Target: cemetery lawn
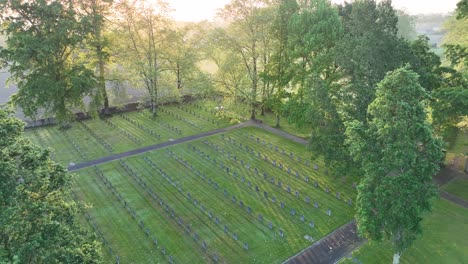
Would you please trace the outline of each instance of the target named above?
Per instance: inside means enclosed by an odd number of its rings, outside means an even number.
[[[423,235],[415,241],[413,245],[401,256],[400,263],[432,263],[436,264],[441,263],[448,263],[453,264],[460,263],[465,263],[468,259],[468,239],[468,227],[466,221],[468,218],[468,210],[443,199],[439,199],[434,202],[433,211],[423,221]],[[344,260],[340,263],[361,263],[365,264],[370,263],[391,263],[393,255],[390,243],[369,243],[369,242],[353,253],[352,258]],[[359,261],[353,261],[353,257]]]
[[[468,201],[468,179],[464,178],[459,178],[452,181],[446,185],[441,188],[446,191],[463,199]]]
[[[310,160],[304,145],[297,144],[257,128],[247,127],[131,157],[80,170],[74,178],[74,189],[79,199],[90,205],[87,211],[105,238],[115,254],[119,256],[121,263],[169,262],[169,256],[173,257],[175,263],[204,263],[218,261],[232,263],[280,263],[351,220],[354,213],[353,206],[348,203],[354,201],[356,192],[352,185],[357,179],[328,177],[321,160]],[[115,262],[112,255],[107,254],[107,263]],[[154,245],[153,238],[157,238],[158,244]],[[332,216],[326,214],[329,209]],[[162,253],[163,246],[166,254]]]
[[[158,117],[152,118],[148,110],[118,114],[104,120],[100,119],[92,119],[81,122],[73,122],[71,128],[64,131],[60,130],[58,126],[50,126],[28,129],[24,132],[33,142],[43,147],[49,147],[52,151],[52,158],[61,164],[68,165],[72,162],[76,164],[95,159],[135,149],[197,134],[232,125],[229,119],[217,116],[211,105],[204,102],[198,102],[181,105],[172,105],[160,107]]]

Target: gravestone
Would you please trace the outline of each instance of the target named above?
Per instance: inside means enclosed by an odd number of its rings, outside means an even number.
[[[316,170],[320,169],[319,168],[317,164],[314,164],[314,169]]]
[[[257,175],[258,173],[258,169],[256,168],[254,168],[254,171]]]
[[[309,224],[309,226],[313,228],[315,225],[315,224],[312,220]]]
[[[295,171],[295,174],[297,178],[300,178],[300,175],[298,171]]]
[[[235,196],[232,196],[232,202],[235,202],[233,203],[237,202],[237,200]]]
[[[213,216],[212,211],[211,212],[210,210],[208,214],[210,219],[212,219]]]
[[[283,169],[283,164],[279,163],[279,168],[282,169]]]
[[[241,182],[244,183],[245,183],[245,180],[244,175],[241,179]]]
[[[306,203],[310,203],[310,198],[308,197],[305,198]]]
[[[219,226],[220,222],[220,221],[218,217],[216,215],[215,220],[216,224],[218,224]]]
[[[331,213],[331,209],[327,209],[326,214],[329,216],[331,216],[332,212]]]
[[[224,232],[227,233],[229,232],[228,228],[225,224],[224,226]]]
[[[285,206],[284,203],[284,202],[280,202],[280,206],[283,210]]]
[[[234,240],[238,241],[236,240],[238,240],[238,236],[237,233],[233,233],[233,236]]]
[[[244,207],[244,205],[243,201],[240,201],[239,203],[241,207]]]
[[[264,193],[264,198],[268,198],[268,194],[265,190]]]
[[[288,185],[286,189],[289,194],[291,191],[291,189],[289,185]]]
[[[258,220],[261,222],[263,222],[263,215],[259,214],[258,216]]]
[[[297,212],[293,209],[291,209],[290,213],[293,217],[296,213]]]
[[[247,207],[247,211],[250,215],[252,212],[252,211],[251,207]]]
[[[206,211],[206,209],[204,205],[201,205],[202,210],[205,211]]]
[[[288,167],[287,171],[290,175],[291,173],[291,168]]]
[[[274,177],[271,177],[270,182],[273,184],[275,184],[275,180]]]
[[[309,176],[306,176],[305,179],[306,182],[308,183],[310,179],[309,180]]]
[[[326,187],[325,190],[326,193],[329,193],[330,191],[328,187]]]
[[[207,246],[205,240],[204,242],[203,240],[202,245],[203,250],[207,251],[205,250],[207,250]]]
[[[258,193],[259,191],[259,189],[257,185],[255,185],[255,189]]]
[[[195,231],[194,236],[194,238],[197,242],[199,239],[199,237],[197,233]]]
[[[282,183],[279,179],[278,183],[277,183],[279,188],[282,188]]]
[[[268,223],[269,230],[270,229],[274,228],[273,227],[273,225],[271,221]]]
[[[224,189],[224,195],[227,196],[228,196],[228,193],[226,189]]]
[[[314,181],[314,186],[318,188],[318,186],[319,186],[317,181]]]
[[[339,199],[341,198],[340,192],[337,192],[336,194],[336,198]]]
[[[357,187],[357,186],[356,182],[353,182],[352,186],[355,190]]]
[[[268,176],[267,173],[264,172],[263,174],[264,180],[267,180]]]
[[[317,208],[319,208],[319,205],[317,201],[314,202],[314,207]]]
[[[279,229],[279,235],[282,237],[284,237],[284,233],[282,229]]]
[[[249,249],[248,243],[244,242],[244,249],[247,250]]]
[[[276,203],[276,197],[272,197],[272,202],[275,203]]]
[[[348,198],[348,204],[351,205],[353,204],[353,202],[351,198]]]
[[[304,215],[301,215],[300,219],[303,223],[305,220],[304,219]]]
[[[295,191],[295,195],[298,199],[299,195],[299,192],[297,191]]]
[[[252,184],[249,180],[248,183],[249,188],[252,187]]]

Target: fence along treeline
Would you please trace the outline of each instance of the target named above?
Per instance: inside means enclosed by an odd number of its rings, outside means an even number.
[[[6,35],[8,47],[1,50],[0,58],[9,64],[13,79],[18,82],[19,92],[12,99],[12,103],[23,108],[26,115],[33,117],[39,108],[43,108],[65,123],[70,119],[72,109],[84,107],[83,96],[91,96],[100,108],[107,109],[107,94],[103,86],[107,80],[128,81],[147,90],[153,115],[157,116],[157,100],[164,95],[179,96],[185,93],[221,92],[248,103],[252,119],[257,118],[257,109],[275,112],[279,127],[280,115],[286,116],[288,121],[298,125],[312,127],[309,149],[324,157],[326,164],[335,175],[350,174],[364,174],[350,154],[346,133],[347,125],[355,121],[360,122],[364,127],[369,125],[369,106],[376,98],[377,84],[383,80],[387,73],[402,67],[418,74],[418,82],[430,94],[425,100],[434,112],[432,126],[439,132],[468,115],[467,96],[466,64],[465,44],[446,46],[452,66],[442,67],[440,58],[431,51],[427,37],[421,36],[411,41],[400,37],[398,27],[408,29],[403,20],[398,23],[398,16],[390,1],[358,0],[340,5],[332,5],[329,0],[233,0],[219,11],[218,19],[223,19],[223,23],[204,22],[183,27],[171,19],[169,14],[170,6],[164,1],[124,0],[73,1],[69,0],[29,1],[1,1],[2,33]],[[463,4],[459,5],[458,18],[465,22]],[[216,65],[209,71],[202,71],[207,65]]]

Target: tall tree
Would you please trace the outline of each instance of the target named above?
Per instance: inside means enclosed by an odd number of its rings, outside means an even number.
[[[118,3],[119,21],[119,32],[125,37],[122,41],[122,56],[128,62],[129,70],[134,70],[138,74],[148,93],[149,97],[151,111],[153,116],[157,115],[158,98],[160,90],[160,82],[161,72],[166,69],[163,68],[162,51],[167,33],[166,29],[169,28],[170,22],[168,17],[169,7],[168,3],[164,1],[150,2],[143,0],[123,0]]]
[[[272,89],[272,95],[267,97],[267,104],[271,110],[272,109],[276,116],[276,126],[280,127],[280,118],[283,106],[282,99],[286,97],[286,87],[288,87],[292,76],[290,68],[292,58],[289,49],[289,25],[291,18],[298,10],[299,6],[295,0],[279,0],[275,3],[276,11],[271,28],[271,34],[273,39],[272,48],[272,55],[266,67],[270,70],[263,76],[271,81]]]
[[[70,183],[70,174],[61,166],[50,160],[49,150],[44,150],[34,145],[27,139],[23,137],[23,131],[24,123],[14,118],[4,110],[0,109],[0,251],[0,263],[100,263],[102,259],[100,246],[93,236],[80,226],[77,216],[80,208],[73,202],[69,201]]]
[[[337,55],[337,62],[340,68],[346,76],[343,80],[344,88],[340,99],[343,103],[343,110],[350,119],[366,120],[366,114],[368,105],[372,102],[375,97],[375,92],[376,84],[383,79],[386,73],[404,65],[404,52],[402,55],[402,47],[405,52],[407,44],[398,38],[397,33],[398,32],[397,25],[398,19],[396,13],[391,4],[391,1],[387,0],[378,3],[374,0],[358,0],[351,3],[345,3],[344,6],[340,6],[340,14],[343,22],[344,32],[343,40],[339,41]]]
[[[405,68],[400,68],[388,74],[378,85],[375,99],[369,106],[367,124],[357,120],[347,123],[347,139],[352,156],[361,164],[365,174],[358,187],[358,193],[356,205],[357,209],[356,218],[359,232],[371,240],[388,239],[394,246],[394,263],[399,263],[400,256],[413,242],[421,231],[421,222],[423,214],[431,209],[431,198],[437,196],[437,190],[432,180],[432,176],[438,172],[440,159],[442,158],[441,143],[434,137],[432,129],[427,120],[426,105],[423,103],[429,95],[418,82],[417,74]]]
[[[12,98],[12,104],[21,107],[26,116],[35,118],[39,109],[44,109],[47,114],[52,114],[60,121],[65,122],[74,117],[73,112],[76,108],[83,106],[83,96],[90,94],[95,84],[93,72],[74,62],[72,56],[74,52],[83,42],[89,31],[89,25],[85,16],[77,16],[77,5],[74,0],[35,1],[11,0],[0,2],[0,17],[2,24],[1,33],[7,36],[7,48],[1,49],[0,57],[8,62],[11,80],[17,83],[19,90]]]
[[[417,36],[417,34],[415,26],[415,17],[410,15],[405,11],[403,10],[397,10],[398,20],[398,25],[397,23],[398,31],[398,36],[404,38],[408,40],[414,40]]]
[[[256,113],[259,77],[259,58],[260,54],[259,49],[263,25],[269,22],[264,17],[259,15],[260,11],[267,6],[269,1],[265,0],[233,0],[221,10],[220,15],[223,18],[229,23],[229,33],[225,35],[227,36],[225,43],[229,43],[230,47],[241,55],[245,68],[251,82],[250,96],[246,98],[249,102],[251,110],[251,119],[256,119]]]
[[[300,125],[308,124],[312,128],[309,148],[316,153],[323,156],[327,165],[333,174],[351,173],[348,165],[353,163],[344,146],[344,133],[345,129],[339,111],[339,103],[338,97],[340,85],[338,83],[341,77],[335,63],[336,53],[336,46],[342,35],[342,28],[337,9],[327,0],[306,1],[300,5],[300,10],[292,16],[289,29],[289,41],[290,53],[292,57],[291,70],[294,74],[293,82],[296,86],[297,92],[288,103],[288,109],[289,119]]]
[[[81,13],[87,18],[90,26],[89,33],[86,43],[91,47],[91,63],[97,74],[97,92],[94,97],[96,107],[102,103],[103,112],[106,116],[110,114],[109,105],[109,100],[106,88],[106,76],[105,78],[106,65],[109,61],[109,42],[105,36],[104,33],[106,18],[109,14],[113,1],[114,0],[80,0]]]

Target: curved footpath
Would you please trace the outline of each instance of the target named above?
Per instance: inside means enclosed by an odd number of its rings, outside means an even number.
[[[343,258],[347,256],[366,241],[358,236],[355,220],[353,220],[339,228],[292,257],[283,262],[287,264],[306,264],[310,263],[317,264],[321,264],[336,263]],[[232,126],[214,130],[198,134],[137,149],[74,165],[68,167],[68,171],[75,171],[85,168],[136,155],[170,146],[226,132],[239,128],[253,126],[263,129],[295,142],[306,145],[309,141],[275,128],[265,125],[258,121],[251,120]],[[435,181],[440,187],[457,177],[467,177],[451,168],[446,167],[435,177]],[[468,202],[456,196],[441,190],[441,197],[457,204],[468,209]]]

